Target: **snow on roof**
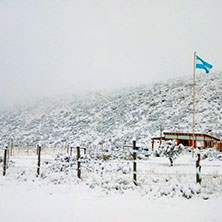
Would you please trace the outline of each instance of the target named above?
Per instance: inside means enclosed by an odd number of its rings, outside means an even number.
[[[164,135],[177,135],[192,136],[193,134],[193,133],[189,133],[175,132],[163,132]],[[215,140],[220,141],[220,139],[216,137],[203,133],[194,133],[194,135],[197,136],[201,136],[208,137]]]

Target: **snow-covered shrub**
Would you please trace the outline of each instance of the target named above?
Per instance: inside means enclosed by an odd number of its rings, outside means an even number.
[[[204,159],[208,158],[210,161],[217,160],[221,160],[222,162],[222,152],[219,152],[216,148],[216,147],[212,148],[209,148],[202,151],[202,158]]]
[[[138,153],[137,158],[142,160],[146,160],[147,159],[152,155],[152,151],[150,149],[146,148],[147,149],[142,148],[138,150]]]
[[[188,147],[186,150],[186,152],[191,153],[193,151],[193,147]]]
[[[44,161],[44,165],[48,165],[48,168],[51,173],[54,172],[67,172],[71,167],[75,166],[76,162],[76,158],[75,157],[71,157],[68,155],[61,154],[57,154],[54,160],[55,161],[50,162],[46,161]]]
[[[170,162],[170,166],[173,166],[173,161],[183,152],[184,148],[185,147],[181,144],[177,145],[175,140],[170,140],[168,141],[164,141],[163,143],[158,150],[158,154],[159,152],[160,156],[164,156],[168,158],[169,158]]]

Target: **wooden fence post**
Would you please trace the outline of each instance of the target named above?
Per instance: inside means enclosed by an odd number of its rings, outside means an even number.
[[[37,170],[37,176],[41,175],[40,174],[40,170],[41,158],[40,160],[41,154],[41,146],[37,145],[37,151],[38,157]]]
[[[138,185],[137,182],[137,165],[136,161],[137,157],[136,142],[134,139],[133,144],[133,181],[136,186]]]
[[[73,147],[70,146],[70,156],[72,156],[72,153]]]
[[[81,179],[81,175],[80,162],[80,147],[77,147],[77,175],[79,179]]]
[[[68,144],[67,144],[67,155],[69,152],[70,145]]]
[[[7,175],[6,174],[7,164],[7,155],[8,153],[7,149],[7,145],[4,150],[4,154],[3,167],[3,176]]]
[[[196,183],[197,183],[201,184],[202,180],[201,175],[201,170],[200,159],[200,155],[198,152],[197,156],[196,165]]]

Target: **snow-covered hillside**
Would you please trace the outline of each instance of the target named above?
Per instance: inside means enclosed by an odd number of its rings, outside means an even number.
[[[0,144],[2,146],[12,138],[15,144],[36,144],[40,142],[43,144],[64,144],[65,141],[71,143],[97,144],[104,139],[106,144],[117,144],[127,142],[131,142],[132,138],[136,137],[139,143],[148,145],[151,143],[150,138],[159,134],[159,128],[162,124],[165,131],[179,131],[190,132],[192,127],[192,78],[185,77],[180,79],[175,79],[153,84],[148,86],[142,86],[127,88],[110,92],[91,92],[80,96],[74,95],[62,96],[43,100],[29,105],[17,107],[0,113]],[[213,73],[209,75],[202,74],[197,77],[196,96],[197,105],[196,126],[196,131],[207,133],[220,137],[222,136],[222,111],[221,107],[222,101],[222,74],[217,74]]]

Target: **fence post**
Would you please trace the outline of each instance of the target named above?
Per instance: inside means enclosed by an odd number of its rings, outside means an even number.
[[[72,151],[73,147],[71,145],[70,147],[70,156],[72,156]]]
[[[67,155],[69,152],[70,145],[68,143],[66,149],[67,147]]]
[[[41,158],[40,160],[41,154],[41,146],[39,145],[37,145],[37,151],[38,157],[37,170],[37,176],[41,175],[40,174],[40,168]]]
[[[200,159],[200,155],[198,152],[197,156],[196,165],[196,183],[197,183],[201,184],[202,180],[201,175],[201,170]]]
[[[137,157],[137,153],[135,152],[137,152],[136,147],[136,142],[134,139],[133,144],[133,181],[136,186],[138,185],[137,182],[137,165],[136,161]]]
[[[3,176],[7,175],[6,174],[7,164],[7,153],[8,155],[7,149],[7,145],[4,150],[4,154],[3,167]]]
[[[80,162],[80,147],[77,147],[77,175],[79,179],[81,179],[81,175]]]

